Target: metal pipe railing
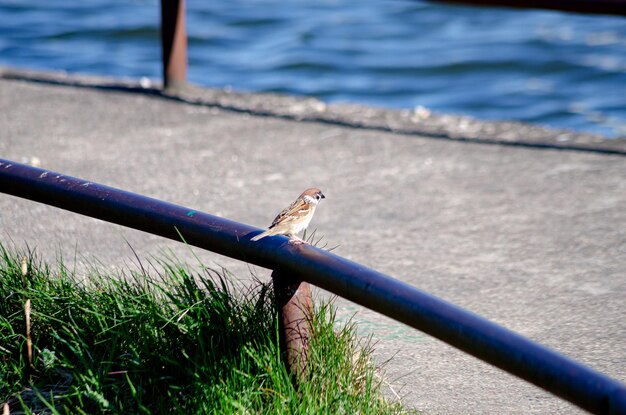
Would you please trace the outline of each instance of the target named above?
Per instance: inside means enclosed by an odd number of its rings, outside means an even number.
[[[251,242],[250,238],[258,233],[259,229],[191,209],[50,171],[0,159],[0,192],[32,200],[103,220],[180,241],[181,234],[187,243],[198,247],[274,270],[282,274],[305,281],[427,333],[453,346],[534,384],[593,413],[600,414],[626,414],[626,386],[622,383],[481,317],[386,275],[309,245],[287,243],[284,237],[267,238],[257,242]]]
[[[589,14],[601,14],[626,16],[626,0],[430,0],[433,1],[447,3],[456,3],[477,6],[498,6],[525,9],[545,9]]]

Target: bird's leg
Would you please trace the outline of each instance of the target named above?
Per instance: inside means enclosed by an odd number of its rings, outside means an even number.
[[[289,243],[292,244],[296,245],[307,244],[307,242],[293,234],[289,235],[288,235],[290,239],[289,238]]]

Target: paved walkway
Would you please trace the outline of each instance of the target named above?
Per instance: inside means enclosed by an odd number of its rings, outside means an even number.
[[[278,211],[308,186],[319,186],[327,196],[311,225],[343,256],[393,276],[493,320],[621,380],[626,379],[626,142],[512,123],[492,123],[427,112],[388,111],[356,106],[327,106],[315,100],[193,89],[171,100],[134,84],[108,80],[0,70],[0,156],[44,167],[259,226],[267,226]],[[337,301],[343,318],[356,311],[362,333],[373,333],[379,362],[393,357],[387,368],[387,378],[406,403],[430,414],[572,414],[581,412],[571,405],[429,337],[346,302]],[[47,260],[62,256],[72,265],[76,257],[78,269],[95,258],[115,270],[134,262],[126,241],[144,258],[168,248],[185,260],[195,261],[186,247],[153,236],[0,194],[0,242],[35,248]],[[196,250],[202,262],[224,265],[243,278],[251,272],[244,264]],[[251,269],[262,277],[270,275],[265,269]]]

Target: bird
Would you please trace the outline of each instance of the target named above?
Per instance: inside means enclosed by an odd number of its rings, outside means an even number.
[[[309,188],[302,193],[297,199],[279,213],[273,221],[268,230],[250,239],[255,242],[267,236],[282,235],[288,236],[290,240],[299,243],[304,243],[303,239],[298,238],[297,234],[307,228],[315,212],[317,206],[321,199],[326,197],[319,188]]]

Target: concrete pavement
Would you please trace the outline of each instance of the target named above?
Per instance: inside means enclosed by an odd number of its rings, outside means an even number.
[[[326,105],[312,99],[194,89],[167,99],[136,83],[97,78],[1,70],[0,75],[0,156],[13,160],[39,163],[42,167],[157,198],[262,227],[306,187],[319,186],[327,196],[312,223],[331,245],[340,245],[336,253],[390,275],[482,315],[622,381],[626,380],[626,147],[626,141],[512,123],[482,122],[459,116],[431,114],[428,110],[392,111],[349,105]],[[362,333],[373,333],[379,362],[393,357],[387,368],[387,380],[406,403],[429,414],[542,413],[570,414],[581,412],[571,405],[429,337],[339,299],[340,313],[345,319],[355,312]],[[77,253],[78,270],[95,258],[115,270],[134,262],[126,241],[144,258],[167,248],[191,263],[195,261],[187,248],[153,236],[0,194],[0,241],[23,247],[26,242],[49,261],[61,256],[71,263]],[[195,249],[203,263],[224,265],[244,280],[251,272],[246,265]],[[262,278],[270,272],[253,268]]]

